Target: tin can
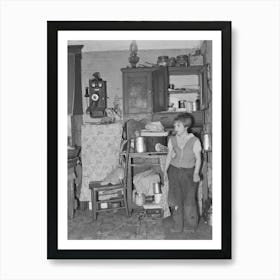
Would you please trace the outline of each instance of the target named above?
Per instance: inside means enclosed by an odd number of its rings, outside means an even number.
[[[178,55],[176,58],[176,65],[177,65],[181,67],[187,67],[188,65],[188,56],[186,55]]]
[[[193,111],[193,106],[192,102],[187,101],[185,102],[186,110],[188,113],[192,113]]]
[[[179,101],[178,102],[178,108],[187,108],[185,106],[185,102],[187,101],[181,100]]]
[[[141,136],[137,137],[135,139],[135,145],[136,151],[137,153],[141,153],[146,152],[146,149],[145,138]]]
[[[153,188],[154,194],[161,194],[162,193],[161,188],[161,184],[159,183],[153,183]]]
[[[104,202],[106,203],[100,203],[100,209],[107,209],[108,207],[108,203]]]
[[[176,58],[174,57],[170,57],[168,62],[168,66],[171,67],[177,66],[176,65]]]
[[[211,135],[209,133],[205,133],[204,135],[203,133],[203,147],[205,151],[210,151],[212,150]]]
[[[140,193],[137,193],[136,191],[135,196],[135,204],[138,206],[143,206],[145,202],[145,199],[144,194]]]
[[[159,56],[157,61],[157,65],[160,66],[168,66],[169,58],[168,56]]]
[[[192,111],[194,112],[199,110],[199,100],[195,100],[197,101],[192,102]]]

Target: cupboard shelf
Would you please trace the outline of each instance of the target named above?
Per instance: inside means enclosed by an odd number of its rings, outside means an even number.
[[[200,74],[201,71],[204,71],[205,66],[189,66],[187,67],[168,67],[169,76],[170,75],[196,75]]]

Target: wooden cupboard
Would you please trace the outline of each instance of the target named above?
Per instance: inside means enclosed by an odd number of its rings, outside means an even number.
[[[121,69],[123,76],[123,114],[124,120],[131,119],[138,119],[151,117],[153,113],[160,112],[168,110],[169,95],[168,88],[171,76],[178,76],[185,77],[191,75],[197,77],[199,92],[200,110],[204,110],[208,107],[207,86],[207,70],[206,66],[190,66],[188,67],[151,67],[125,68]],[[199,113],[195,113],[200,115]]]
[[[125,68],[121,69],[123,76],[123,112],[124,120],[131,119],[138,119],[144,117],[151,116],[153,112],[167,111],[168,99],[168,72],[166,67],[142,67],[140,68]]]

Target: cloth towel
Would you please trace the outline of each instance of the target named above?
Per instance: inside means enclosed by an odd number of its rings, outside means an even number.
[[[154,195],[153,187],[153,183],[159,183],[160,181],[160,177],[158,173],[154,173],[156,172],[153,170],[146,170],[146,171],[136,174],[133,178],[133,182],[137,193],[147,195],[145,196],[150,196]]]

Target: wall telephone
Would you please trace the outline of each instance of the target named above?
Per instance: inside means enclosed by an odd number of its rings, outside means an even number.
[[[106,81],[104,81],[101,77],[99,72],[95,72],[92,79],[89,79],[89,87],[86,88],[86,93],[85,97],[89,98],[88,107],[86,113],[91,114],[89,115],[93,118],[105,117],[105,110],[107,106],[107,96]]]

